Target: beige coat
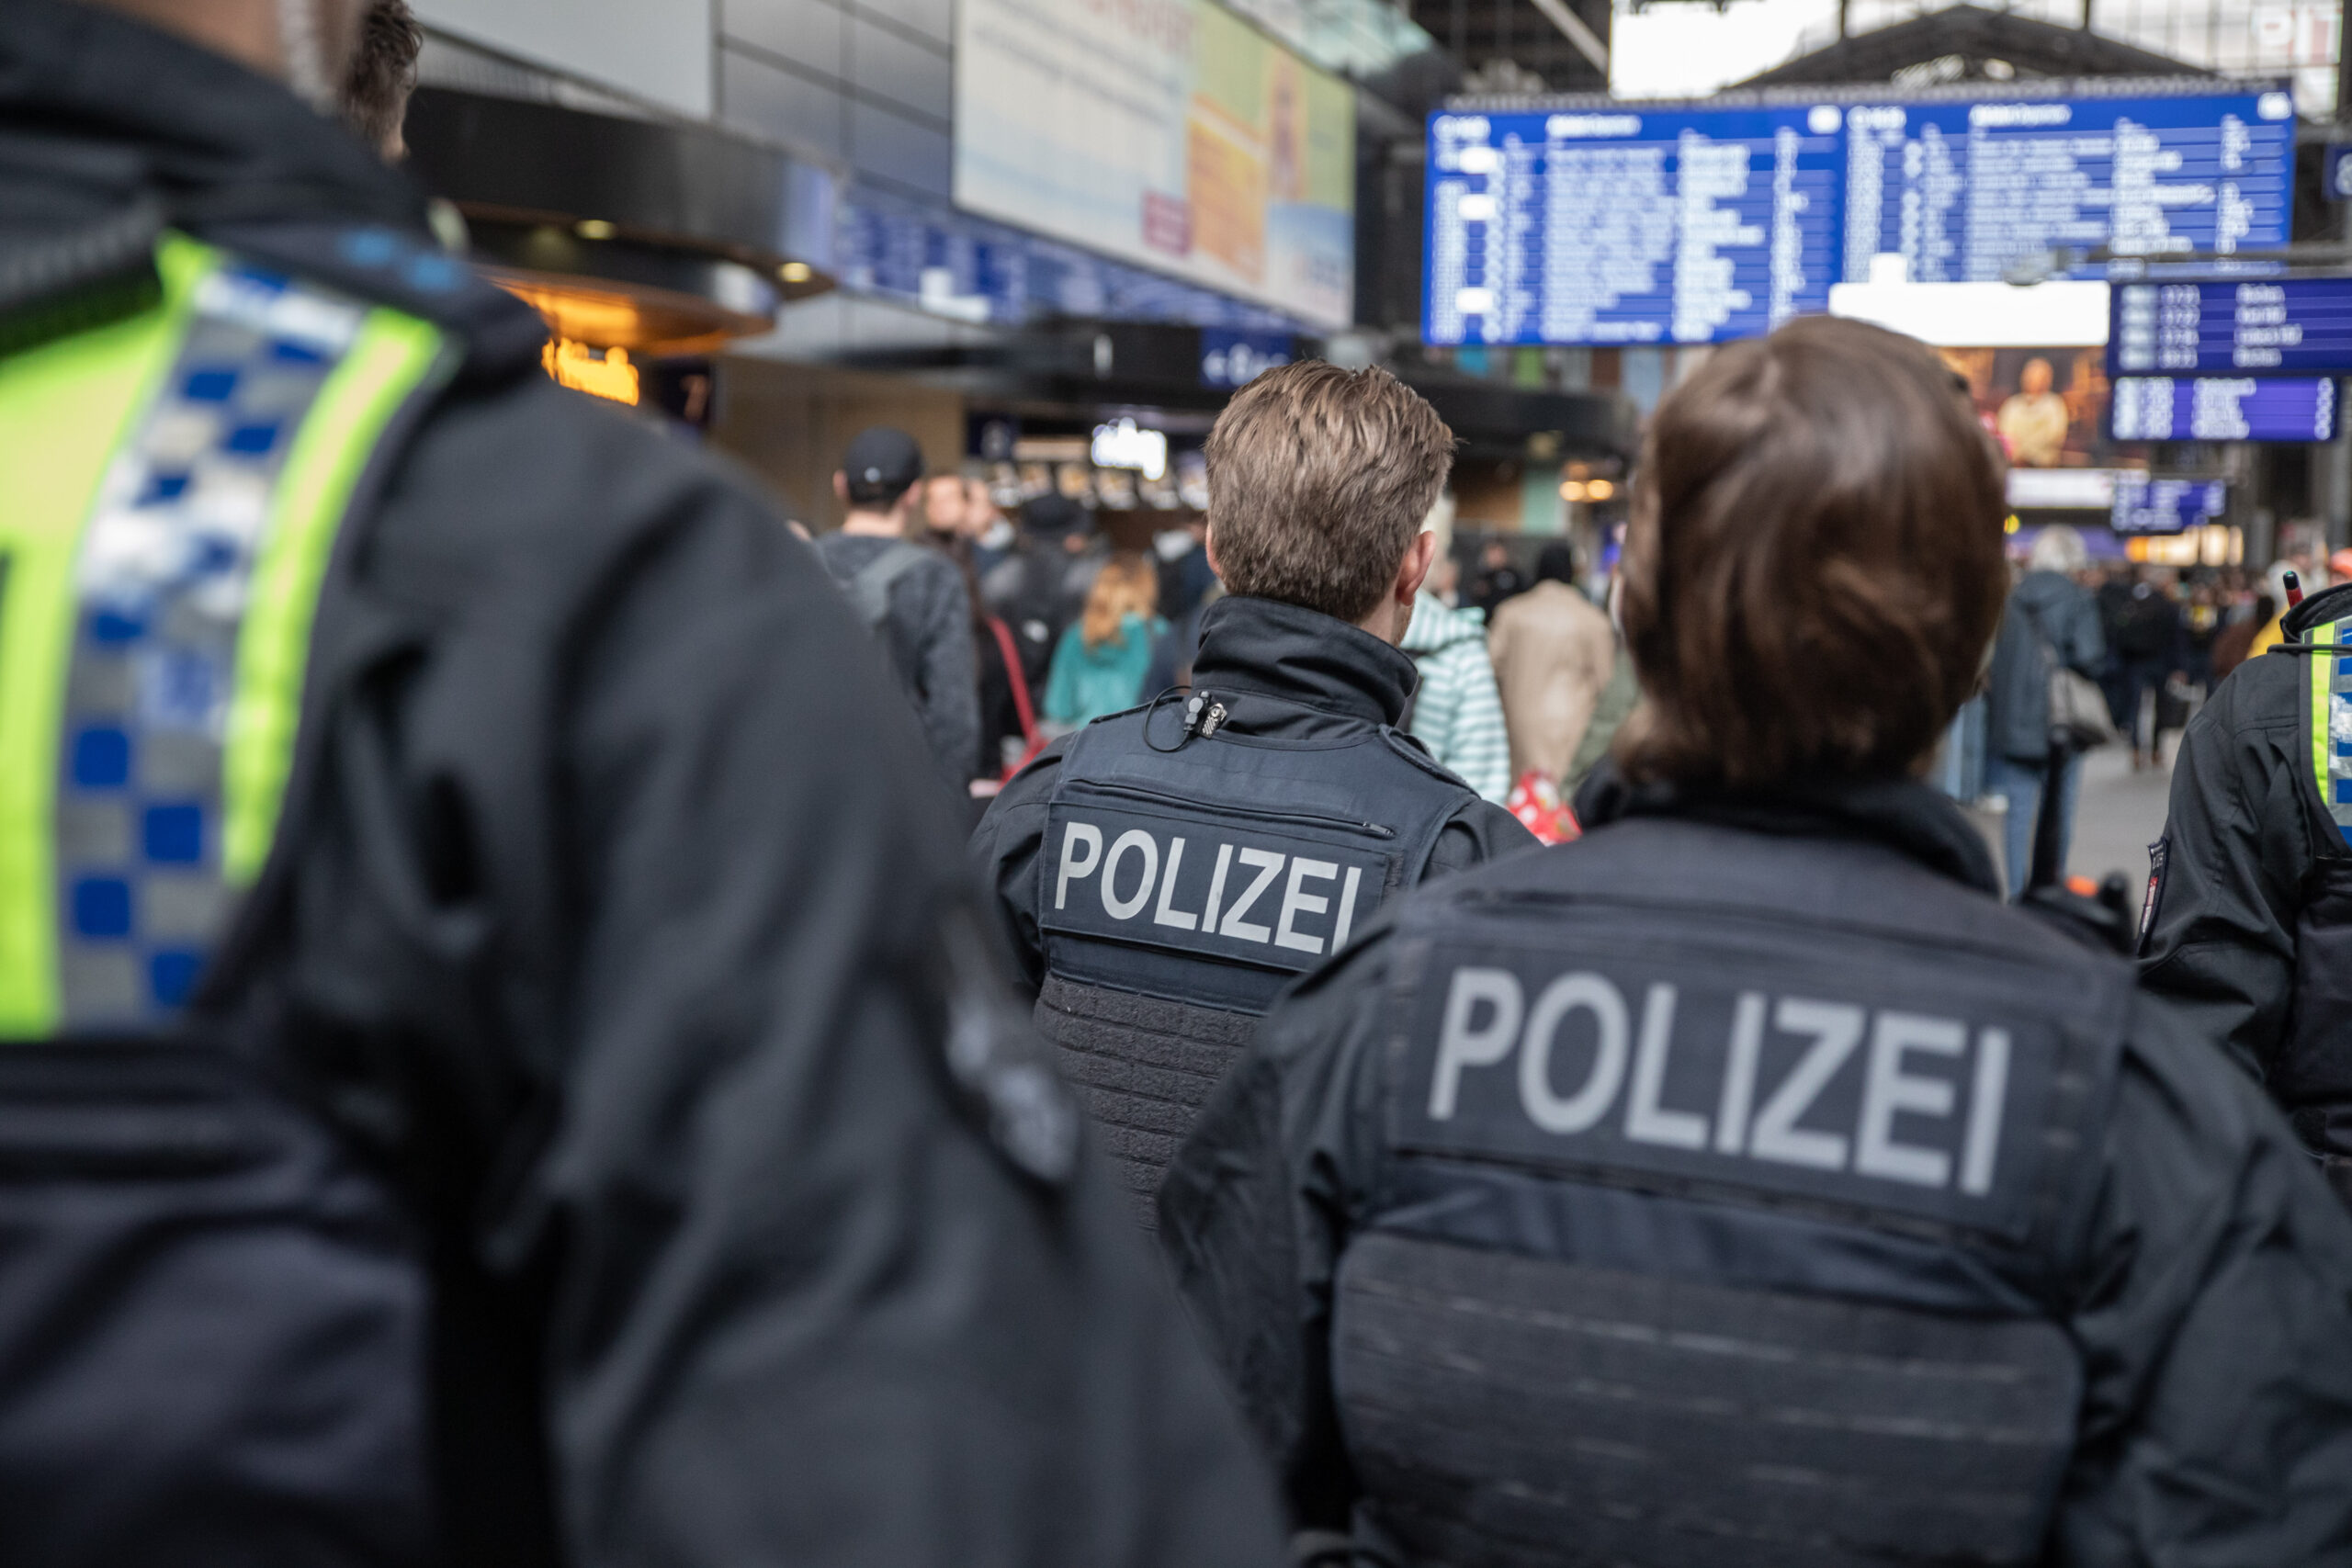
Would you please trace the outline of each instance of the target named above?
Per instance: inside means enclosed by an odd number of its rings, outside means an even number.
[[[1607,615],[1578,591],[1563,583],[1547,580],[1504,602],[1495,612],[1489,634],[1489,649],[1509,732],[1511,771],[1514,780],[1533,768],[1558,781],[1566,775],[1611,673],[1615,654],[1613,635]]]

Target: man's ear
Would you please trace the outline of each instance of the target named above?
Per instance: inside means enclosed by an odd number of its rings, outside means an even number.
[[[837,498],[846,506],[849,501],[849,495],[845,473],[837,469],[832,477],[832,487]]]
[[[919,507],[924,481],[919,479],[906,489],[892,505],[893,513],[911,515]]]
[[[1401,561],[1394,588],[1394,596],[1398,604],[1409,605],[1414,600],[1434,564],[1437,547],[1437,536],[1433,531],[1418,534]]]
[[[1206,562],[1214,574],[1222,581],[1224,574],[1218,559],[1215,526],[1211,524],[1204,526],[1204,546]]]

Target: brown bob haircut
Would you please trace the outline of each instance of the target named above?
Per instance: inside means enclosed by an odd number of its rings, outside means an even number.
[[[1222,580],[1229,592],[1292,603],[1351,623],[1362,620],[1381,603],[1450,472],[1453,437],[1426,400],[1382,368],[1349,371],[1322,361],[1303,361],[1265,371],[1237,393],[1218,418],[1206,442],[1210,529]]]
[[[1948,368],[1918,342],[1861,322],[1814,317],[1716,352],[1656,411],[1634,487],[1619,613],[1645,697],[1614,748],[1630,779],[1748,787],[1823,776],[1891,776],[1915,770],[1976,684],[2006,599],[2004,468]]]

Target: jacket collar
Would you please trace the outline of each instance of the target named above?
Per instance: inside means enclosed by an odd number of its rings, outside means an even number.
[[[1621,776],[1612,761],[1604,761],[1577,795],[1574,809],[1588,831],[1611,821],[1638,817],[1680,818],[1776,836],[1856,839],[1883,843],[1941,874],[1997,897],[2001,889],[1990,852],[1982,837],[1951,801],[1926,784],[1908,779],[1826,779],[1785,784],[1772,789],[1736,791],[1662,784],[1634,785]]]
[[[2299,639],[2312,626],[2352,615],[2352,582],[2329,588],[2311,595],[2285,614],[2281,621],[2282,635]]]
[[[1355,626],[1303,607],[1262,598],[1231,595],[1211,604],[1202,615],[1200,648],[1193,663],[1194,691],[1252,694],[1374,725],[1396,725],[1402,717],[1419,675],[1413,660],[1388,643]]]

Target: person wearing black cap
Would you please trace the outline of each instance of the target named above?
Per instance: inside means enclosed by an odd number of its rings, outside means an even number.
[[[817,540],[818,552],[862,619],[884,643],[944,778],[960,797],[968,786],[977,752],[979,721],[969,598],[960,570],[945,556],[910,538],[909,525],[925,470],[921,450],[911,436],[896,428],[876,425],[853,437],[833,483],[849,512],[840,530]]]
[[[1283,984],[1341,948],[1393,897],[1427,879],[1535,842],[1511,814],[1485,801],[1397,728],[1418,678],[1413,660],[1398,649],[1435,544],[1419,527],[1450,469],[1453,435],[1427,403],[1387,373],[1305,361],[1264,373],[1230,401],[1207,440],[1210,561],[1230,592],[1204,612],[1190,701],[1159,701],[1100,719],[1051,745],[999,794],[973,839],[1038,997],[1036,1017],[1098,1121],[1147,1224],[1161,1170],[1222,1071]]]

